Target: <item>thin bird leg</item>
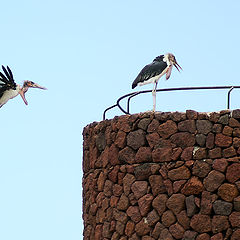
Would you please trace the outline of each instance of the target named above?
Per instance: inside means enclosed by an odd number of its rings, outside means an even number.
[[[156,94],[157,82],[155,82],[154,85],[153,92],[152,90],[153,100],[153,112],[155,112],[156,106]]]

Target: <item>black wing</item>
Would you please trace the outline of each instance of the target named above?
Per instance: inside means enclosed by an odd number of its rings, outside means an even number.
[[[145,66],[138,75],[134,81],[132,85],[132,88],[135,88],[138,84],[139,83],[149,80],[151,78],[161,74],[166,68],[167,67],[167,63],[162,61],[160,62],[156,61],[152,62],[152,63]]]
[[[6,90],[13,89],[15,90],[16,88],[16,83],[15,83],[11,69],[7,66],[7,70],[2,64],[2,68],[4,73],[0,72],[0,98],[1,98],[3,94]]]

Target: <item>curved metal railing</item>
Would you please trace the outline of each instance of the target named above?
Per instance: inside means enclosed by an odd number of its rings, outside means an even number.
[[[105,120],[106,116],[106,112],[113,108],[117,107],[125,114],[130,114],[129,110],[130,106],[130,102],[132,98],[140,94],[144,94],[147,93],[152,92],[152,90],[143,90],[145,91],[141,91],[129,93],[118,98],[116,104],[113,105],[105,109],[103,113],[103,120]],[[190,87],[172,88],[159,89],[155,90],[158,92],[175,91],[180,91],[199,90],[212,90],[229,89],[227,93],[227,109],[230,109],[230,95],[233,89],[235,89],[240,88],[240,86],[209,86],[207,87]],[[128,97],[127,102],[126,110],[120,105],[120,101]]]

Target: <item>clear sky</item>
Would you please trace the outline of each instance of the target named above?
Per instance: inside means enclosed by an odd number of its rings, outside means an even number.
[[[12,69],[16,82],[21,83],[28,79],[48,88],[48,90],[30,89],[26,95],[29,105],[25,106],[20,96],[10,101],[0,109],[1,123],[0,192],[0,240],[53,240],[71,240],[82,239],[83,222],[81,218],[82,138],[83,127],[94,121],[101,121],[104,109],[113,104],[121,96],[132,91],[131,84],[141,69],[157,56],[171,51],[184,70],[179,74],[175,68],[169,81],[160,80],[158,88],[193,86],[240,85],[239,69],[240,41],[239,27],[240,21],[240,2],[236,0],[167,1],[155,0],[88,1],[74,0],[9,0],[0,2],[1,16],[0,64],[7,65]],[[157,111],[183,111],[190,109],[201,111],[218,111],[226,108],[226,90],[221,91],[206,91],[157,94]],[[132,101],[131,109],[134,113],[152,110],[152,93],[136,98]],[[239,108],[239,90],[234,90],[232,96],[232,109]],[[123,114],[116,109],[107,113],[107,119]],[[152,89],[152,85],[146,85],[135,90]]]

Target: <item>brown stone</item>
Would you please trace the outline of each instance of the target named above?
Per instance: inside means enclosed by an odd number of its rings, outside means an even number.
[[[184,209],[185,205],[185,196],[183,194],[177,193],[179,194],[173,194],[167,201],[166,206],[171,210],[172,210],[175,215],[177,214]]]
[[[153,149],[152,156],[153,162],[168,162],[172,160],[171,158],[172,156],[172,148],[168,148],[167,147],[163,148],[158,148],[154,150]]]
[[[186,116],[187,118],[192,120],[196,120],[198,116],[198,112],[197,112],[193,110],[186,110]]]
[[[180,132],[173,134],[170,138],[171,142],[175,144],[179,147],[183,147],[182,148],[194,146],[195,142],[195,137],[191,133],[185,132]]]
[[[145,222],[143,218],[139,223],[136,224],[135,229],[136,233],[140,236],[143,236],[149,233],[151,229],[149,225],[147,225],[149,224]]]
[[[240,127],[240,124],[238,120],[234,118],[230,118],[229,121],[229,126],[232,127]]]
[[[129,195],[132,183],[136,180],[134,176],[131,174],[127,173],[125,177],[123,179],[123,189],[126,196],[127,196]]]
[[[200,146],[202,147],[205,146],[206,142],[206,136],[203,134],[197,134],[195,138],[196,138],[196,143]]]
[[[197,214],[193,216],[191,220],[190,225],[196,232],[201,233],[207,232],[211,231],[211,220],[209,215],[207,215]]]
[[[110,200],[110,204],[111,208],[116,207],[119,199],[119,197],[113,196],[111,196]]]
[[[134,150],[133,150],[129,147],[128,146],[126,147],[120,151],[119,150],[118,158],[121,163],[125,163],[132,164],[135,162],[135,154]]]
[[[134,168],[134,173],[137,180],[147,180],[152,173],[151,169],[152,163],[147,163],[139,165]]]
[[[184,112],[180,112],[176,111],[174,113],[173,111],[170,115],[170,118],[175,122],[177,122],[182,121],[186,119],[186,114]]]
[[[223,157],[227,157],[225,158],[236,156],[236,151],[234,147],[232,146],[230,147],[229,147],[225,149],[223,149]]]
[[[142,216],[146,216],[149,211],[151,207],[152,202],[154,197],[150,194],[146,194],[145,196],[141,197],[138,201],[139,209]]]
[[[118,131],[118,132],[116,136],[115,142],[114,142],[116,145],[117,146],[120,148],[124,148],[126,145],[126,133],[122,131]]]
[[[215,214],[219,215],[223,215],[227,216],[231,213],[232,209],[232,203],[227,202],[220,200],[216,200],[213,204],[213,209],[215,213]]]
[[[223,240],[223,234],[222,233],[218,233],[214,235],[211,237],[211,240]]]
[[[113,187],[113,191],[112,189],[113,195],[118,197],[119,195],[120,197],[123,192],[123,187],[117,184],[114,184]]]
[[[193,151],[193,159],[203,159],[207,157],[207,155],[206,148],[203,148],[195,147]]]
[[[148,182],[146,181],[136,181],[132,184],[131,189],[134,194],[134,195],[136,198],[137,199],[141,198],[143,196],[147,193],[148,186]]]
[[[211,149],[214,147],[215,137],[213,133],[212,132],[208,133],[208,134],[206,138],[206,148]]]
[[[164,226],[168,227],[175,223],[176,222],[176,218],[172,211],[170,210],[166,210],[168,211],[165,211],[162,215],[161,221]]]
[[[108,222],[104,222],[102,230],[102,236],[105,238],[110,238],[111,237],[110,228],[110,223]]]
[[[155,239],[159,239],[157,238],[161,235],[160,234],[164,228],[164,226],[159,222],[157,222],[153,230],[151,236]]]
[[[233,132],[233,136],[236,137],[240,137],[240,128],[234,128]]]
[[[152,203],[153,208],[156,209],[160,217],[166,209],[166,203],[168,198],[166,194],[160,194],[156,197],[155,197]]]
[[[173,193],[173,186],[171,180],[167,179],[165,181],[164,179],[164,184],[166,188],[168,194],[170,197]]]
[[[178,223],[180,223],[182,227],[186,230],[189,229],[190,222],[190,218],[188,218],[188,217],[185,210],[182,211],[176,215]]]
[[[185,200],[186,204],[186,208],[187,214],[188,217],[192,217],[197,211],[197,207],[195,203],[195,197],[192,195],[188,197],[186,197],[186,202]]]
[[[117,183],[118,177],[119,166],[115,166],[113,169],[108,175],[109,180],[113,182],[113,183]]]
[[[196,239],[197,240],[210,240],[210,236],[206,233],[201,233],[203,234],[198,235]]]
[[[162,175],[151,175],[149,178],[149,184],[150,182],[152,192],[154,196],[158,195],[158,194],[166,192],[166,188],[164,184],[163,179],[161,176]]]
[[[116,221],[120,221],[121,223],[126,224],[128,218],[126,213],[118,210],[117,209],[113,209],[113,217]]]
[[[112,192],[113,184],[110,180],[106,180],[104,186],[104,190],[103,191],[105,195],[105,196],[109,197],[112,196]]]
[[[153,119],[151,123],[149,125],[147,129],[147,132],[151,133],[152,132],[156,132],[158,129],[159,125],[159,121],[157,119]]]
[[[174,181],[173,184],[173,192],[176,193],[180,191],[185,183],[186,183],[187,180],[180,180],[178,181]]]
[[[138,206],[130,206],[127,210],[126,212],[129,217],[130,217],[132,221],[136,223],[140,221],[142,218],[140,213],[139,208]]]
[[[135,228],[135,226],[134,222],[130,221],[128,221],[126,225],[125,232],[126,236],[130,237],[134,232]]]
[[[228,124],[229,118],[229,114],[225,114],[223,115],[219,118],[218,122],[225,125]]]
[[[238,196],[239,193],[237,187],[235,185],[227,183],[225,183],[221,185],[218,189],[218,195],[224,200],[230,202],[232,202],[234,198]]]
[[[158,222],[160,218],[157,212],[155,211],[157,210],[151,210],[153,211],[149,212],[146,218],[146,220],[149,225],[149,226],[153,226]]]
[[[240,212],[240,196],[239,196],[235,198],[234,201],[234,208],[235,210]]]
[[[119,235],[123,235],[124,233],[125,228],[125,224],[121,223],[123,222],[117,221],[116,224],[115,229],[117,230],[115,231],[119,233]]]
[[[223,231],[229,228],[228,216],[214,215],[212,219],[212,232],[214,233],[218,233]]]
[[[205,214],[209,215],[211,213],[212,209],[212,198],[211,193],[207,191],[203,191],[202,194],[200,208],[200,212],[201,214]]]
[[[218,120],[220,116],[220,113],[218,112],[211,112],[209,115],[209,119],[211,122],[215,122],[215,124]]]
[[[95,233],[94,238],[96,240],[101,240],[102,238],[102,229],[103,225],[101,224],[102,225],[97,225],[95,229]]]
[[[118,210],[126,210],[128,208],[129,204],[129,200],[126,195],[122,194],[118,202],[117,207]]]
[[[209,149],[208,156],[209,158],[213,159],[217,158],[221,158],[222,156],[221,152],[221,148],[219,147],[215,148],[214,148],[210,150]]]
[[[149,123],[150,125],[151,119],[149,118],[145,118],[141,119],[138,123],[138,128],[142,129],[143,130],[147,130]]]
[[[196,123],[196,125],[198,133],[204,134],[205,135],[209,133],[211,131],[212,127],[212,123],[210,121],[206,120],[197,120]]]
[[[182,189],[181,191],[183,194],[190,195],[199,194],[203,191],[203,187],[204,189],[202,182],[196,177],[194,176],[190,179],[189,179]]]
[[[223,133],[220,133],[216,134],[215,140],[215,144],[220,147],[229,147],[232,143],[232,137],[221,134]]]
[[[229,220],[231,224],[232,227],[238,227],[239,229],[240,225],[240,212],[238,212],[234,211],[234,213],[233,211],[229,217]]]
[[[234,137],[233,140],[233,147],[238,148],[240,147],[240,138],[236,137]]]
[[[136,154],[136,158],[135,158],[137,163],[147,162],[151,162],[152,158],[152,154],[151,149],[150,147],[140,147],[137,152]]]
[[[203,178],[211,171],[211,167],[206,161],[202,160],[197,160],[196,162],[195,160],[192,170],[192,174],[199,177]]]
[[[192,159],[192,155],[193,151],[194,148],[192,147],[188,147],[186,148],[182,151],[181,158],[182,160],[187,161],[191,159]]]
[[[145,144],[145,132],[141,129],[134,131],[129,133],[127,137],[127,145],[135,150],[136,150],[142,146],[146,145]]]
[[[240,163],[233,163],[232,165],[228,166],[226,174],[226,179],[231,183],[233,183],[240,179]]]
[[[175,122],[171,120],[167,120],[165,123],[161,124],[158,128],[158,132],[161,137],[165,139],[166,139],[172,135],[173,134],[177,132],[177,126]]]
[[[174,239],[167,228],[164,228],[161,232],[159,237],[158,240],[173,240]]]
[[[225,175],[219,172],[220,171],[212,170],[208,175],[203,181],[204,186],[208,192],[209,191],[212,192],[216,190],[221,184],[225,179]]]
[[[157,132],[153,132],[153,133],[147,135],[146,138],[148,143],[151,148],[153,148],[156,144],[157,146],[158,141],[159,143],[160,138],[158,133]]]
[[[226,159],[217,159],[213,161],[213,169],[214,169],[221,172],[225,172],[226,169],[228,165],[228,163]]]
[[[168,177],[172,180],[180,180],[189,179],[191,174],[189,170],[186,166],[181,166],[181,167],[174,169],[170,170],[168,173]]]
[[[106,178],[106,176],[102,171],[99,175],[97,183],[98,189],[98,191],[102,191],[103,189]]]
[[[118,159],[118,155],[119,151],[117,147],[116,148],[115,144],[112,144],[109,149],[109,153],[108,154],[109,160],[111,164],[111,165],[115,165],[120,164],[119,160]]]
[[[176,223],[174,224],[169,227],[169,231],[175,239],[182,239],[183,235],[185,230],[184,229],[179,223]]]
[[[231,240],[239,240],[240,238],[240,229],[236,229],[233,233],[231,237]]]
[[[238,119],[240,118],[240,109],[236,109],[232,111],[232,117]]]
[[[231,136],[233,131],[233,128],[229,127],[230,126],[225,126],[222,131],[223,134],[227,136]]]
[[[193,120],[184,120],[186,121],[179,122],[178,125],[178,130],[180,131],[194,133],[196,132],[196,128],[195,121]]]

